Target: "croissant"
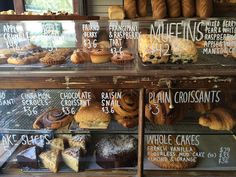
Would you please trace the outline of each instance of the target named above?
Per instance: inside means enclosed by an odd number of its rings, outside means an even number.
[[[212,16],[213,12],[213,1],[211,0],[196,0],[196,10],[197,16],[204,18],[207,18]]]
[[[147,0],[138,0],[137,3],[138,10],[138,14],[140,17],[144,17],[147,16]]]
[[[220,107],[213,110],[209,113],[201,116],[199,119],[199,124],[203,126],[208,127],[211,129],[216,130],[231,130],[235,127],[236,121],[234,117],[228,109],[222,108]]]
[[[167,1],[168,13],[169,17],[173,18],[180,17],[181,15],[181,4],[180,0],[167,0],[166,3]]]
[[[182,0],[182,10],[183,16],[189,18],[194,16],[196,11],[195,4],[195,0]]]
[[[137,15],[136,0],[124,0],[124,10],[127,18],[131,19],[136,17]]]
[[[151,3],[152,6],[153,18],[157,19],[161,19],[166,17],[167,15],[167,8],[165,0],[152,0]]]

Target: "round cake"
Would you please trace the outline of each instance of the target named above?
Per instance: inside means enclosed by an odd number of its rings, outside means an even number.
[[[138,142],[136,138],[132,136],[128,135],[112,135],[114,136],[109,136],[105,137],[98,141],[96,145],[96,163],[103,168],[107,169],[108,168],[132,167],[136,166],[137,164],[137,159],[138,155],[137,152]]]

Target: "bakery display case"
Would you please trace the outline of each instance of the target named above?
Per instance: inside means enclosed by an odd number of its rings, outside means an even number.
[[[235,106],[236,90],[236,59],[236,38],[235,1],[195,0],[157,0],[93,1],[72,0],[61,3],[57,2],[39,5],[41,0],[14,1],[15,11],[0,12],[0,145],[0,175],[19,176],[88,176],[186,176],[190,175],[203,176],[236,176],[235,136],[236,130]],[[53,7],[47,11],[46,7]],[[59,12],[60,7],[64,8]]]

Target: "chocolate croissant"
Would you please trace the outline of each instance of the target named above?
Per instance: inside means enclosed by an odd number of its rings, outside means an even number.
[[[138,14],[140,17],[144,17],[147,16],[147,0],[138,0],[137,3],[138,10]]]
[[[195,4],[195,0],[182,0],[182,13],[184,17],[189,18],[195,16],[196,10]]]
[[[137,15],[136,0],[124,0],[124,7],[125,13],[127,18],[131,19],[136,17]]]
[[[167,0],[166,3],[167,1],[168,12],[168,16],[172,18],[180,17],[181,15],[181,4],[180,0]]]
[[[153,18],[157,19],[161,19],[166,17],[167,15],[167,10],[166,1],[164,0],[153,0],[151,1],[153,16]]]
[[[211,0],[196,0],[196,10],[197,16],[198,16],[202,18],[207,18],[212,16],[213,12],[213,1]]]

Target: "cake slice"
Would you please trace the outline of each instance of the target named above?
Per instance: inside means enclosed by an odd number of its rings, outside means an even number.
[[[88,151],[89,146],[88,148],[88,146],[91,141],[91,136],[89,135],[77,135],[75,136],[71,137],[73,138],[68,139],[69,146],[72,147],[80,148],[82,151],[83,155],[86,155]]]
[[[58,150],[49,150],[51,151],[44,152],[39,155],[41,156],[39,156],[45,168],[47,168],[51,171],[55,173],[58,172],[59,166],[59,165],[61,158],[60,151]]]
[[[61,138],[56,138],[50,141],[50,146],[52,150],[61,150],[61,151],[65,149],[65,140]]]
[[[28,148],[22,151],[18,154],[17,154],[16,158],[18,163],[21,168],[24,167],[36,168],[38,167],[38,163],[37,148],[38,147],[35,146]]]
[[[73,148],[69,148],[63,151],[62,152],[62,158],[65,164],[69,167],[76,172],[79,172],[80,171],[80,167],[81,163],[80,165],[81,153],[82,155],[81,150],[80,148],[72,147]]]

